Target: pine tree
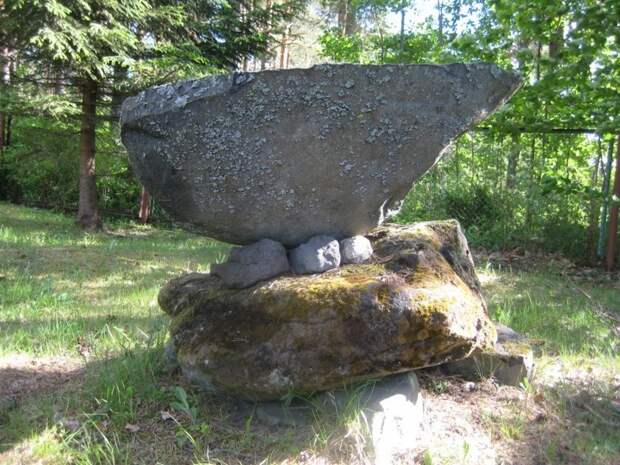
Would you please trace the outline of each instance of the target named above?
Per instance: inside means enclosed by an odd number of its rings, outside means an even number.
[[[102,226],[97,204],[95,160],[97,123],[106,118],[101,103],[110,106],[108,99],[112,93],[117,97],[119,88],[130,93],[159,80],[171,79],[181,71],[200,72],[234,67],[244,56],[267,53],[282,20],[299,12],[301,4],[280,4],[266,8],[253,8],[249,14],[240,15],[240,2],[221,2],[213,0],[7,0],[0,12],[2,23],[0,38],[13,47],[21,60],[28,61],[36,79],[40,79],[43,68],[53,68],[63,75],[63,79],[76,89],[80,99],[80,175],[77,223],[88,230],[97,230]]]

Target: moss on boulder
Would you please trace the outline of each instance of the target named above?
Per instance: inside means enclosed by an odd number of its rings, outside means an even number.
[[[219,391],[254,399],[275,399],[292,392],[305,394],[329,389],[371,377],[378,377],[464,358],[474,350],[493,347],[496,337],[495,328],[488,318],[465,238],[456,220],[401,226],[388,225],[375,229],[370,236],[375,252],[370,263],[348,265],[320,274],[299,276],[284,275],[245,289],[227,289],[218,277],[207,274],[189,274],[173,280],[162,289],[159,296],[160,305],[172,318],[170,331],[177,358],[186,375],[205,386]]]

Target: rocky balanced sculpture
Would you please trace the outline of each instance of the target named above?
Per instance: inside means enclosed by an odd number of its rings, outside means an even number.
[[[169,282],[158,295],[161,308],[171,316],[171,351],[187,376],[208,388],[253,399],[276,399],[291,392],[308,393],[334,388],[342,384],[462,359],[472,353],[491,350],[496,340],[495,328],[488,318],[465,237],[456,221],[423,223],[407,226],[379,225],[397,210],[413,183],[435,163],[452,140],[494,111],[517,89],[520,79],[489,64],[457,65],[321,65],[309,69],[226,74],[155,87],[125,101],[122,111],[122,136],[136,174],[164,209],[184,227],[241,247],[234,247],[227,262],[211,266],[211,273],[187,275]]]

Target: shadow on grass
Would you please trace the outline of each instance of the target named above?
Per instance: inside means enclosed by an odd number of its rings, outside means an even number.
[[[38,397],[48,393],[58,392],[68,385],[78,383],[84,376],[84,366],[78,360],[59,357],[39,357],[35,358],[18,355],[0,358],[0,413],[15,408],[32,397]]]
[[[64,454],[86,458],[93,463],[119,463],[138,464],[171,463],[179,464],[208,463],[257,465],[263,463],[333,463],[329,461],[312,462],[311,457],[333,457],[335,463],[354,463],[356,458],[344,455],[342,450],[326,450],[313,423],[291,427],[265,425],[255,419],[251,409],[236,400],[209,395],[188,384],[177,371],[165,365],[160,342],[156,347],[134,349],[114,359],[96,361],[72,373],[63,385],[55,384],[44,391],[30,390],[13,405],[0,408],[0,461],[18,457],[20,463],[33,463],[24,458],[24,443],[38,437],[48,437],[44,432],[54,429],[53,440],[62,444]],[[512,410],[512,416],[499,412],[494,424],[503,456],[521,465],[549,464],[576,465],[614,464],[620,453],[620,429],[614,426],[620,421],[620,413],[617,409],[618,387],[611,381],[599,380],[594,387],[591,382],[567,382],[543,390],[538,396],[537,407],[528,409],[519,404]],[[181,406],[174,390],[181,386],[187,394],[187,410]],[[99,455],[103,446],[111,448],[103,460]]]
[[[592,380],[563,382],[554,386],[542,387],[537,395],[539,403],[544,409],[523,424],[523,431],[518,446],[509,449],[509,457],[516,463],[523,463],[524,454],[531,455],[529,463],[536,464],[587,465],[620,465],[620,393],[618,384],[612,380]]]
[[[142,464],[163,463],[188,464],[198,460],[249,464],[295,457],[302,451],[313,448],[314,437],[311,425],[294,428],[266,426],[255,421],[253,413],[245,404],[230,398],[216,397],[202,392],[187,383],[176,370],[166,366],[160,346],[156,348],[135,349],[117,358],[96,361],[64,374],[63,383],[58,382],[62,370],[50,370],[43,378],[27,368],[19,370],[0,370],[0,376],[44,382],[40,389],[31,389],[13,397],[13,403],[0,404],[0,462],[16,460],[20,463],[32,463],[23,455],[28,448],[23,445],[37,437],[46,437],[46,431],[55,430],[52,441],[60,444],[63,453],[87,458],[93,462]],[[191,416],[176,404],[178,400],[174,393],[176,387],[183,387],[188,394],[188,405],[196,411]],[[98,455],[105,444],[112,444],[111,456],[102,461]],[[48,444],[48,450],[59,449]]]

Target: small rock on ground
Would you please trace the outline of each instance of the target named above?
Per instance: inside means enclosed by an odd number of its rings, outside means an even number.
[[[508,327],[500,324],[495,324],[498,336],[497,342],[492,350],[483,350],[477,349],[467,358],[443,365],[442,369],[448,374],[461,376],[467,379],[475,379],[494,378],[500,385],[519,386],[527,378],[531,377],[534,366],[533,350],[525,337]]]

